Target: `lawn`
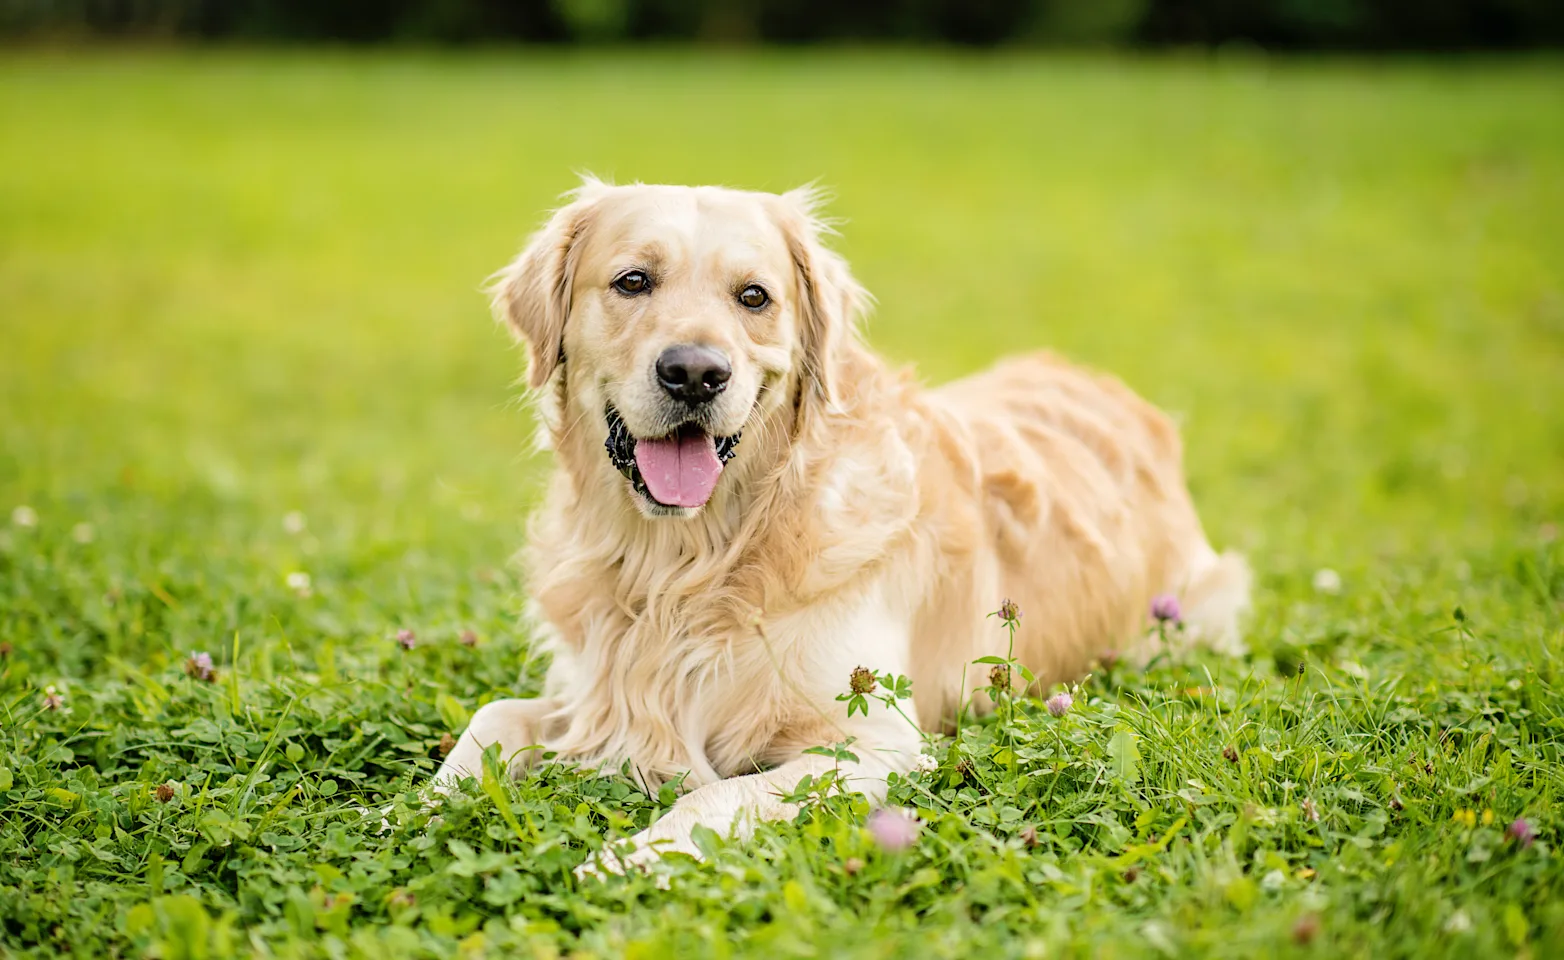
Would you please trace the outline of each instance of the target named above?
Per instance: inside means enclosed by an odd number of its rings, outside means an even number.
[[[92,52],[6,50],[0,65],[0,956],[468,956],[1534,956],[1564,952],[1564,217],[1564,62],[1275,62],[1244,55],[1136,60],[894,53]],[[817,178],[835,190],[843,250],[880,301],[870,339],[934,382],[1043,344],[1117,373],[1184,422],[1192,486],[1214,541],[1246,550],[1260,575],[1248,656],[1097,670],[1062,718],[1021,703],[1011,724],[972,723],[892,795],[924,818],[916,846],[900,854],[876,848],[852,798],[829,797],[742,847],[713,841],[708,864],[673,863],[665,890],[646,877],[578,885],[570,872],[608,832],[630,832],[674,799],[555,765],[516,785],[488,781],[430,816],[412,793],[478,704],[536,690],[542,669],[517,621],[524,591],[510,562],[544,471],[514,382],[522,363],[477,292],[580,169],[615,178],[784,188]],[[357,811],[391,804],[386,833]]]

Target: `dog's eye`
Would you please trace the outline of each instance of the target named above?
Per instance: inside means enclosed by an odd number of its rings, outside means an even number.
[[[651,280],[644,271],[632,270],[621,275],[613,281],[613,287],[621,293],[628,296],[632,296],[648,291],[651,286]]]
[[[769,297],[765,290],[758,285],[752,284],[743,289],[738,296],[739,302],[748,308],[754,310],[762,309],[769,301]]]

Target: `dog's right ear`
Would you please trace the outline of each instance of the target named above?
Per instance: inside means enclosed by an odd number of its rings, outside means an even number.
[[[590,181],[573,193],[574,201],[556,211],[542,229],[533,235],[517,259],[493,276],[489,290],[495,318],[504,321],[514,334],[528,345],[528,383],[534,390],[546,385],[563,358],[564,325],[571,309],[571,291],[580,242],[591,221],[599,182]]]

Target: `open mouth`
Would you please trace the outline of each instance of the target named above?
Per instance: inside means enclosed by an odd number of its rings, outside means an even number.
[[[629,481],[635,491],[656,505],[679,508],[698,508],[709,501],[725,464],[735,455],[742,433],[715,437],[696,424],[686,423],[665,436],[656,438],[638,438],[632,435],[617,411],[610,404],[605,413],[608,429],[605,447],[613,467]]]

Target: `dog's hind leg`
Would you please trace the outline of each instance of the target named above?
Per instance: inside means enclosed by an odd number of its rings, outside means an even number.
[[[539,751],[526,749],[540,743],[546,732],[549,716],[561,706],[555,698],[497,700],[480,707],[474,714],[468,726],[432,780],[434,790],[445,792],[466,776],[482,777],[482,757],[485,749],[495,743],[499,744],[500,754],[512,774],[528,767]]]
[[[1253,576],[1249,566],[1241,554],[1233,552],[1216,553],[1209,545],[1202,543],[1191,563],[1183,584],[1176,594],[1181,604],[1186,634],[1192,642],[1224,654],[1238,656],[1246,652],[1241,630],[1241,619],[1248,609]]]

